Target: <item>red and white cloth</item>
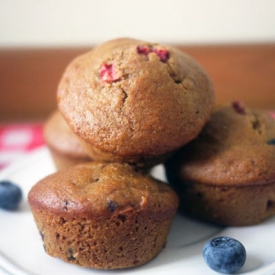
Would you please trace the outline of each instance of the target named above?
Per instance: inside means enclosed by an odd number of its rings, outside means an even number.
[[[271,116],[275,119],[275,112],[270,112]]]
[[[20,157],[31,151],[36,148],[45,144],[43,137],[43,125],[38,123],[36,124],[29,123],[25,124],[6,124],[0,125],[0,170],[6,166]]]

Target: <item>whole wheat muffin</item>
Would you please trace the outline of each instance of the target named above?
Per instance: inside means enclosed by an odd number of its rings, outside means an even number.
[[[165,165],[168,180],[180,196],[180,210],[194,218],[223,225],[234,226],[242,226],[256,224],[275,214],[275,121],[265,112],[247,109],[241,102],[235,102],[230,106],[221,107],[214,111],[210,121],[196,139],[183,148],[167,161]]]
[[[57,94],[58,107],[72,129],[86,145],[92,158],[96,160],[136,163],[145,163],[156,164],[161,162],[173,151],[196,137],[210,116],[214,100],[214,93],[211,81],[205,72],[196,61],[189,56],[175,48],[132,39],[122,38],[109,41],[78,57],[69,64],[60,81]]]
[[[178,206],[178,197],[169,185],[137,172],[128,164],[92,162],[68,168],[55,173],[39,181],[30,191],[28,197],[34,219],[41,234],[44,242],[45,251],[51,256],[60,258],[67,262],[87,267],[99,269],[115,269],[131,267],[141,265],[149,261],[157,255],[163,248],[174,216]]]
[[[59,170],[78,164],[92,161],[91,156],[90,158],[85,149],[82,145],[78,138],[70,128],[63,117],[59,111],[54,111],[49,117],[45,123],[44,128],[44,139],[46,144],[49,149],[55,165],[58,171]]]

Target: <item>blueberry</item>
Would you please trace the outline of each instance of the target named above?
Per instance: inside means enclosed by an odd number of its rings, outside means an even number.
[[[114,212],[116,209],[118,205],[117,202],[110,200],[109,200],[107,204],[107,208],[108,208],[110,212]]]
[[[22,198],[22,192],[19,186],[18,186],[10,181],[6,180],[2,180],[1,182],[0,180],[0,208],[7,210],[13,210],[18,207],[19,204]]]
[[[213,239],[206,243],[203,249],[203,256],[206,263],[211,269],[217,272],[228,274],[236,273],[244,264],[246,259],[246,251],[243,245],[238,241],[232,238],[228,237],[221,236]]]
[[[268,145],[275,145],[275,138],[273,138],[269,140],[267,142]]]

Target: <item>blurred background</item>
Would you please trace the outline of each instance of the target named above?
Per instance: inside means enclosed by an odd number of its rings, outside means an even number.
[[[200,0],[141,0],[137,1],[115,0],[39,0],[0,0],[0,47],[61,46],[89,46],[113,38],[123,36],[137,37],[141,39],[173,43],[200,43],[224,43],[275,42],[275,0],[210,0],[206,1]]]
[[[98,1],[84,0],[0,0],[0,121],[4,122],[32,120],[44,120],[52,110],[56,108],[56,102],[55,95],[58,82],[65,67],[72,58],[90,49],[103,41],[118,37],[131,37],[156,42],[173,44],[194,57],[206,70],[214,82],[217,98],[217,103],[222,103],[237,99],[243,100],[252,106],[268,109],[275,109],[275,96],[273,80],[275,73],[275,0],[210,0],[206,1],[198,0],[187,1],[175,0],[141,0],[137,1],[117,0],[102,0]]]

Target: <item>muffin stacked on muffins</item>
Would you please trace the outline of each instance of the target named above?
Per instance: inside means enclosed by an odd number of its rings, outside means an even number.
[[[122,38],[106,42],[89,52],[78,57],[69,64],[62,77],[57,92],[58,110],[80,144],[79,149],[95,161],[67,168],[47,177],[36,184],[29,193],[29,203],[39,230],[43,238],[46,252],[54,257],[58,257],[68,262],[92,268],[111,269],[131,267],[143,264],[154,258],[161,250],[165,244],[168,233],[179,203],[177,195],[170,186],[151,177],[146,172],[155,165],[161,163],[175,151],[196,137],[210,117],[214,101],[214,93],[211,81],[205,72],[192,58],[172,47],[131,39]]]
[[[151,166],[162,162],[174,151],[196,137],[210,116],[214,102],[214,93],[212,84],[205,72],[192,58],[174,48],[132,39],[116,39],[105,43],[91,51],[78,57],[69,64],[60,82],[57,94],[58,106],[60,111],[73,131],[80,137],[90,156],[95,160],[125,162],[142,166],[147,165]]]
[[[197,138],[179,151],[166,162],[165,167],[168,180],[180,196],[180,209],[187,215],[200,220],[230,226],[245,226],[259,223],[271,216],[275,216],[275,121],[268,113],[249,109],[240,102],[232,102],[234,104],[217,108],[213,113],[211,118]]]

